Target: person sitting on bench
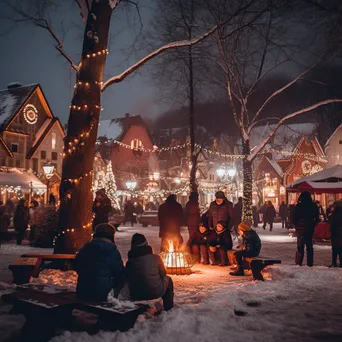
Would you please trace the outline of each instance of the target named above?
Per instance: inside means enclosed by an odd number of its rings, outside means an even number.
[[[131,249],[128,254],[128,260],[126,264],[126,278],[129,287],[131,299],[137,301],[150,300],[162,297],[163,301],[164,310],[169,311],[173,306],[174,295],[173,288],[173,280],[168,276],[166,276],[166,271],[162,260],[157,254],[153,254],[152,247],[148,245],[148,243],[144,235],[137,233],[132,236],[131,245]]]
[[[78,278],[76,292],[77,296],[82,300],[89,301],[106,301],[109,293],[114,289],[114,296],[117,297],[123,284],[124,270],[123,262],[114,240],[115,233],[115,229],[111,224],[104,223],[96,226],[92,241],[86,244],[81,248],[74,261],[74,269],[78,274]]]
[[[208,224],[208,217],[204,214],[201,219],[199,226],[192,236],[190,238],[188,244],[191,252],[193,256],[196,263],[201,263],[201,256],[202,256],[204,266],[205,265],[209,265],[208,245],[208,239],[210,232]]]
[[[233,267],[235,271],[233,271],[228,274],[235,276],[244,276],[244,271],[242,262],[244,257],[255,257],[259,255],[261,248],[261,241],[257,233],[252,229],[250,225],[242,221],[238,226],[238,233],[241,238],[242,236],[242,243],[237,251],[234,252],[234,256],[237,264]]]
[[[232,249],[233,244],[231,235],[226,223],[223,221],[219,221],[216,226],[215,230],[211,231],[208,239],[209,247],[209,253],[212,264],[213,265],[227,266],[228,262],[227,251]]]

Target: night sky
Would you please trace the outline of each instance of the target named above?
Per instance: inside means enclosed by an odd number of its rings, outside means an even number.
[[[0,69],[0,89],[6,88],[8,83],[15,81],[25,84],[40,83],[54,114],[60,118],[63,123],[67,121],[72,93],[75,80],[75,74],[64,59],[54,47],[54,41],[46,31],[31,24],[22,23],[18,24],[7,33],[5,32],[12,26],[8,20],[0,18],[0,46],[2,47]],[[105,91],[101,101],[104,109],[101,118],[106,119],[123,116],[127,112],[134,114],[141,114],[147,117],[155,116],[163,110],[154,102],[155,92],[150,79],[145,75],[137,74],[118,84],[112,86]],[[121,51],[130,46],[134,36],[132,26],[126,21],[126,15],[120,15],[124,19],[118,20],[113,16],[111,28],[112,38],[109,45],[110,53],[107,60],[105,74],[105,79],[122,71],[131,63],[137,60],[137,56],[132,55],[129,61],[126,54]],[[78,62],[82,47],[83,24],[80,17],[78,8],[69,6],[69,14],[53,12],[53,25],[63,38],[60,24],[62,20],[67,33],[64,37],[65,50]],[[142,8],[143,24],[148,26],[149,15],[152,11],[148,8]]]

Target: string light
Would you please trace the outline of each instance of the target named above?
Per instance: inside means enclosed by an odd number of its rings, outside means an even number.
[[[86,55],[87,58],[96,58],[96,57],[109,54],[109,53],[108,49],[104,49],[102,50],[101,50],[97,52],[91,53]]]
[[[69,182],[77,184],[78,183],[84,178],[92,175],[93,173],[93,171],[90,171],[84,174],[84,175],[77,178],[72,178],[64,179],[63,182]]]
[[[76,111],[87,110],[89,105],[85,104],[80,106],[74,105],[70,105],[69,108],[74,110]],[[95,108],[102,110],[101,111],[105,109],[103,107],[99,105],[95,105]]]
[[[101,86],[104,82],[102,81],[95,81],[91,82],[89,81],[85,82],[79,81],[74,85],[74,88],[76,88],[80,86],[90,87],[93,84]]]
[[[76,230],[76,228],[70,228],[66,229],[55,235],[54,239],[53,240],[53,244],[55,247],[56,240],[61,236],[65,235],[67,233],[74,233]],[[92,220],[90,223],[83,225],[82,226],[83,229],[87,229],[91,227],[92,227]]]

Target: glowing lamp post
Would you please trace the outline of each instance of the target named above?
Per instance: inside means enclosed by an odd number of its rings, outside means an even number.
[[[54,166],[50,164],[47,164],[43,166],[43,168],[44,174],[47,180],[47,202],[49,199],[49,194],[50,184],[50,180],[52,177],[54,173]]]

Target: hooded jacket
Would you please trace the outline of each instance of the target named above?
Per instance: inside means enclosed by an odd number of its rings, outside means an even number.
[[[100,301],[106,301],[108,294],[113,288],[116,289],[121,285],[124,273],[124,268],[120,253],[115,244],[108,239],[102,238],[94,238],[93,240],[82,247],[76,256],[74,264],[74,268],[78,274],[78,279],[76,291],[78,297],[83,300]]]
[[[125,278],[128,282],[130,291],[131,298],[134,300],[146,300],[155,299],[163,296],[165,292],[164,280],[166,276],[166,271],[163,262],[159,256],[153,253],[151,246],[147,245],[136,247],[130,250],[128,254],[128,260],[126,264]]]
[[[203,233],[200,232],[198,227],[197,229],[194,233],[190,238],[188,242],[188,243],[190,247],[193,245],[207,245],[208,243],[208,239],[210,234],[210,230],[208,229]]]
[[[231,235],[229,230],[226,229],[219,233],[217,231],[215,227],[215,230],[211,231],[208,238],[208,243],[209,245],[214,247],[218,245],[226,250],[231,250],[233,246],[232,239]]]
[[[295,208],[294,215],[294,223],[297,235],[312,234],[314,233],[314,229],[317,224],[320,220],[319,219],[319,211],[317,205],[311,200],[302,200],[304,201],[299,201]]]

